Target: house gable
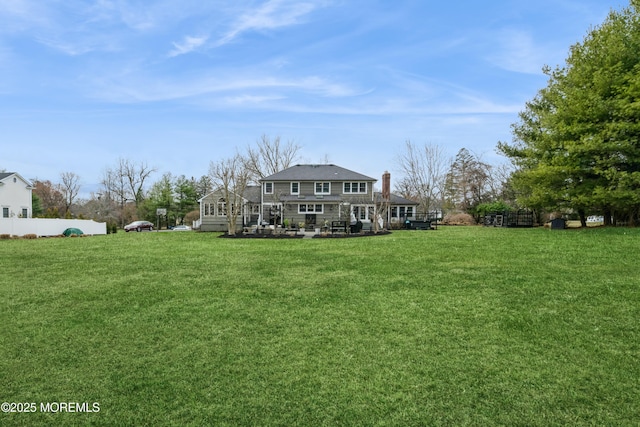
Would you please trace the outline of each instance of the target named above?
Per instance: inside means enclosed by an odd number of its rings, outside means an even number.
[[[224,198],[224,193],[222,189],[218,189],[209,193],[197,201],[200,205],[200,229],[204,231],[227,231],[227,202]],[[259,214],[260,198],[260,186],[247,186],[244,191],[242,197],[242,214],[239,218],[239,226],[252,222],[256,222]]]
[[[27,218],[32,216],[32,187],[31,183],[15,172],[9,173],[0,173],[0,218],[24,217]]]

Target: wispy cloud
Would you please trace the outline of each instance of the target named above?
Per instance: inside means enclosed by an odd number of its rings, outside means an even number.
[[[531,34],[525,31],[516,29],[504,29],[497,33],[495,38],[492,42],[494,50],[485,57],[488,61],[501,68],[509,71],[528,74],[541,74],[545,61],[548,57],[545,52],[545,48],[537,43]]]
[[[284,99],[284,96],[272,95],[265,95],[261,96],[249,95],[241,95],[237,96],[224,97],[223,101],[229,105],[238,106],[264,105],[266,103],[270,103]]]
[[[173,42],[174,49],[169,52],[169,57],[173,57],[189,53],[195,50],[204,44],[208,40],[208,36],[197,37],[187,36],[179,43]]]
[[[19,33],[32,30],[34,28],[45,28],[52,25],[52,21],[51,12],[47,5],[40,2],[35,2],[31,0],[0,0],[0,33]]]
[[[97,82],[98,91],[93,96],[114,102],[125,103],[154,102],[221,95],[236,102],[240,100],[257,99],[281,99],[290,97],[293,93],[322,98],[330,98],[356,96],[365,92],[364,91],[339,82],[332,81],[319,76],[293,77],[256,76],[248,74],[241,76],[242,72],[238,72],[234,74],[228,72],[186,79],[172,80],[154,79],[135,73],[122,75],[116,79],[110,78]]]
[[[229,43],[245,32],[269,30],[299,24],[303,18],[318,7],[318,3],[277,0],[269,0],[259,8],[245,13],[236,20],[232,28],[217,41],[216,45],[219,46]]]

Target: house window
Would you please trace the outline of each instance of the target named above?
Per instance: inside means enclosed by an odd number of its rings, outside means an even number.
[[[367,192],[367,183],[365,182],[345,182],[343,186],[343,192],[349,194],[366,194]]]
[[[414,215],[414,207],[412,206],[402,206],[398,207],[392,207],[391,210],[391,217],[393,218],[397,218],[404,219],[415,216]]]
[[[330,182],[316,182],[315,185],[315,194],[330,194],[331,192],[331,187]]]
[[[282,214],[282,204],[278,204],[266,203],[263,206],[263,213],[265,217],[265,218],[269,218],[270,220],[274,218],[280,218]],[[275,223],[270,221],[271,224]]]
[[[9,218],[9,208],[7,207],[3,207],[2,210],[2,214],[3,218]]]
[[[217,216],[226,216],[227,214],[227,207],[226,202],[224,198],[220,198],[217,203]]]
[[[299,182],[291,182],[291,194],[294,195],[298,195],[299,193]]]
[[[24,218],[28,218],[28,210],[27,208],[23,208],[22,210],[22,214],[21,217]]]
[[[373,208],[371,206],[363,205],[356,205],[352,206],[352,212],[356,219],[364,220],[368,220],[372,217],[371,213],[373,212]]]
[[[323,205],[321,204],[299,204],[299,208],[298,213],[302,214],[303,213],[323,213]]]
[[[273,182],[266,182],[264,185],[264,193],[267,194],[273,194],[274,191]]]

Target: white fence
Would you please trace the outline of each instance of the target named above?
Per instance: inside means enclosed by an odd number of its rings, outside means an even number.
[[[54,236],[62,234],[68,228],[79,228],[84,234],[95,235],[106,235],[106,223],[101,223],[91,220],[63,219],[33,218],[0,218],[0,234],[8,234],[14,236],[22,236],[28,234],[35,234],[38,236]]]

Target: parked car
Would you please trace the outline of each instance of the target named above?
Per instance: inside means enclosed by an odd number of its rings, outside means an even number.
[[[172,228],[173,231],[188,231],[192,230],[192,228],[186,225],[177,225]]]
[[[152,231],[154,227],[154,224],[148,221],[135,221],[123,227],[126,232],[132,231],[136,231],[139,232],[143,230],[147,230]]]

